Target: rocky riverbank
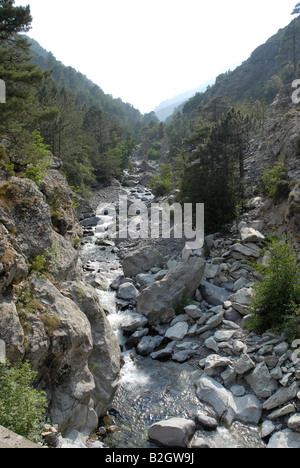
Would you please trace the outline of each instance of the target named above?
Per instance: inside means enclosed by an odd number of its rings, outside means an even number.
[[[259,336],[245,329],[248,319],[247,307],[253,291],[252,287],[257,278],[249,263],[251,259],[262,259],[262,248],[267,228],[263,216],[265,201],[259,198],[250,201],[248,213],[232,226],[230,234],[225,237],[219,234],[206,237],[206,248],[194,251],[174,245],[168,250],[161,249],[159,243],[129,241],[118,243],[117,252],[122,261],[123,273],[110,285],[116,292],[120,309],[128,312],[121,322],[121,329],[126,342],[124,350],[131,350],[133,359],[137,359],[141,367],[150,360],[165,363],[170,360],[179,366],[191,360],[198,363],[198,370],[194,380],[194,387],[187,389],[198,397],[199,409],[189,418],[179,418],[177,427],[188,426],[188,431],[182,430],[183,444],[198,447],[215,445],[207,440],[207,431],[215,431],[224,426],[229,427],[237,423],[256,427],[263,447],[300,447],[300,364],[283,338],[269,333]],[[176,445],[178,431],[172,421],[159,423],[159,430],[149,429],[150,438],[160,444],[172,446]],[[129,189],[131,194],[139,194],[137,182]]]
[[[118,383],[120,370],[120,353],[118,343],[94,289],[84,281],[82,264],[78,247],[83,233],[74,208],[75,195],[60,172],[56,168],[57,162],[53,165],[40,187],[31,180],[18,177],[8,177],[4,172],[0,171],[0,322],[0,338],[5,345],[6,358],[12,363],[22,359],[28,360],[37,374],[36,381],[37,388],[46,392],[49,406],[49,418],[63,435],[75,430],[91,432],[98,424],[98,418],[106,412],[113,398]],[[75,204],[84,203],[79,198]]]

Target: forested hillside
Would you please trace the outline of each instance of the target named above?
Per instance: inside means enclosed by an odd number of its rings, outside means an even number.
[[[120,98],[116,99],[109,95],[104,93],[104,91],[80,72],[71,67],[67,67],[56,59],[51,52],[47,52],[38,42],[31,38],[27,37],[31,47],[32,60],[36,64],[43,70],[51,70],[53,79],[61,86],[69,89],[77,96],[82,104],[89,106],[97,105],[108,115],[110,119],[116,122],[129,132],[133,133],[138,130],[138,124],[142,119],[142,114],[129,103],[124,103]]]
[[[287,102],[291,104],[292,89],[291,84],[295,77],[300,77],[300,21],[297,16],[287,27],[281,30],[253,52],[250,58],[234,71],[219,76],[214,86],[209,87],[205,93],[198,93],[185,104],[182,110],[173,115],[172,121],[164,126],[164,135],[167,135],[168,147],[167,158],[160,154],[161,172],[154,180],[152,184],[153,189],[166,194],[172,188],[177,187],[177,202],[205,203],[205,225],[207,234],[222,229],[244,211],[249,196],[264,193],[263,179],[267,177],[258,169],[256,176],[257,185],[249,184],[246,178],[245,160],[249,155],[250,142],[255,139],[259,128],[269,119],[272,111],[269,107],[279,93],[287,87]],[[280,200],[288,198],[293,183],[287,177],[285,154],[277,153],[272,163],[278,172],[272,184],[280,186],[278,196]],[[284,110],[288,113],[289,105],[285,104]],[[265,169],[272,170],[272,166]]]
[[[199,104],[206,104],[209,100],[226,95],[231,101],[256,100],[264,100],[270,104],[283,85],[290,83],[293,79],[299,75],[300,43],[300,18],[296,17],[287,27],[281,29],[264,44],[255,49],[249,58],[233,71],[229,71],[218,76],[214,85],[209,87],[205,93],[197,93],[195,97],[190,99],[183,108],[183,112],[188,114],[196,109]]]
[[[30,13],[27,9],[27,17],[20,19],[20,25],[9,31],[1,30],[0,55],[0,77],[6,84],[7,104],[1,108],[0,134],[1,140],[1,167],[12,173],[16,172],[40,182],[49,164],[51,154],[61,159],[63,164],[62,169],[71,185],[86,196],[95,179],[100,180],[121,175],[122,171],[129,166],[131,154],[136,144],[134,136],[129,130],[135,131],[134,126],[143,120],[141,114],[130,105],[105,95],[100,88],[93,84],[79,73],[58,63],[51,54],[37,56],[38,60],[43,67],[44,71],[32,60],[30,43],[20,32],[27,31],[31,21]],[[11,14],[12,2],[6,3],[1,12],[3,16]],[[36,43],[34,49],[42,50]]]

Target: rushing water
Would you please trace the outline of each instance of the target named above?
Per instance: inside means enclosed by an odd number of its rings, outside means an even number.
[[[130,448],[155,447],[148,440],[147,430],[154,422],[174,416],[191,418],[201,407],[196,395],[195,382],[200,378],[200,369],[196,358],[182,364],[171,361],[163,362],[153,360],[149,357],[142,357],[124,347],[123,355],[124,359],[119,387],[112,405],[111,414],[112,422],[120,429],[107,437],[104,441],[110,447]],[[85,244],[82,250],[82,259],[87,269],[85,279],[95,287],[112,327],[118,338],[120,345],[125,345],[126,339],[121,332],[121,324],[125,315],[132,312],[121,310],[122,303],[116,298],[116,293],[108,287],[118,277],[123,274],[121,263],[113,245],[97,245],[106,235],[107,231],[114,221],[114,217],[109,214],[103,214],[103,206],[96,212],[100,220],[98,225],[94,230],[94,235],[85,239]],[[257,428],[250,428],[236,422],[229,431],[222,426],[212,433],[202,431],[197,434],[209,442],[210,446],[230,448],[262,446]],[[142,197],[146,194],[141,192],[138,196]],[[136,193],[134,200],[138,198]]]

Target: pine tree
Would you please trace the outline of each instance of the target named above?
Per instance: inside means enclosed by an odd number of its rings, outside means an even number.
[[[19,6],[18,8],[14,6],[15,0],[0,0],[0,41],[7,40],[11,38],[14,35],[21,32],[26,32],[30,29],[30,25],[32,21],[32,19],[29,6],[23,7]]]

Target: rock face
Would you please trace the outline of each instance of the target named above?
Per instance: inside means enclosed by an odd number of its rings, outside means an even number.
[[[145,315],[151,325],[156,324],[169,322],[175,315],[174,309],[183,298],[191,298],[195,293],[200,284],[205,268],[205,260],[194,257],[177,265],[174,269],[170,270],[162,280],[152,284],[142,291],[137,300],[137,309],[138,313]]]
[[[32,181],[15,177],[8,178],[0,171],[0,339],[5,342],[7,358],[12,362],[27,357],[37,374],[38,388],[46,391],[49,405],[48,409],[51,420],[64,435],[75,429],[90,431],[97,427],[99,416],[105,414],[115,393],[120,373],[120,352],[118,343],[94,290],[83,281],[83,270],[78,250],[74,246],[73,239],[82,236],[82,229],[77,221],[72,202],[72,193],[64,178],[58,171],[51,169],[40,188]]]

